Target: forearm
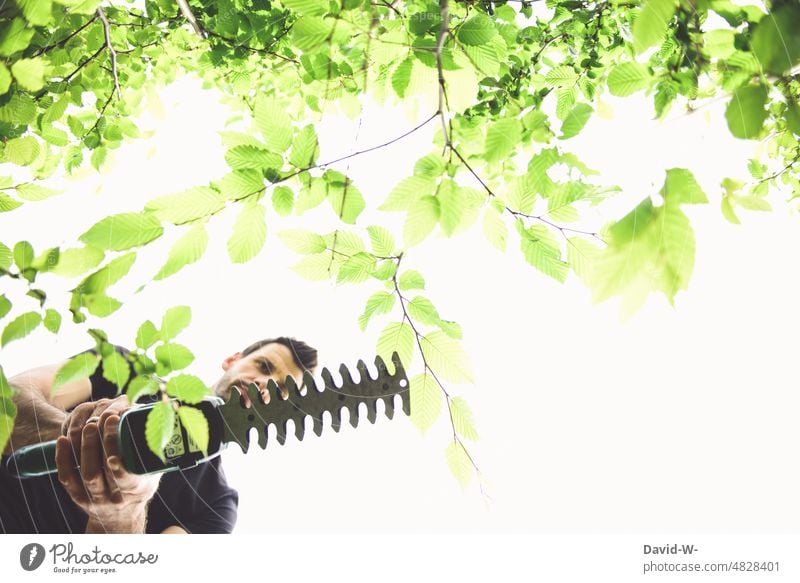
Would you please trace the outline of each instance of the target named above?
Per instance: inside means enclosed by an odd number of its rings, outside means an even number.
[[[146,525],[147,504],[128,509],[122,509],[113,517],[104,516],[102,519],[90,515],[85,532],[87,534],[144,534]]]
[[[61,433],[62,424],[66,416],[66,412],[46,401],[38,387],[30,381],[11,379],[10,384],[14,390],[13,401],[18,409],[12,433],[3,454],[10,454],[15,450],[27,445],[56,439]]]

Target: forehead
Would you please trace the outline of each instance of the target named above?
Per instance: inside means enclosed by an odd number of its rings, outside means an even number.
[[[249,355],[249,358],[266,358],[271,362],[273,366],[288,374],[293,373],[297,371],[301,372],[294,360],[290,349],[284,345],[279,343],[269,343]]]

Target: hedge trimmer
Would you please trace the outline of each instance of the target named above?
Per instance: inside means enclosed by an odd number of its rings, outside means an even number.
[[[359,421],[359,406],[365,403],[369,422],[374,423],[377,417],[377,402],[383,400],[386,417],[392,419],[395,408],[394,397],[400,395],[404,414],[410,415],[409,383],[398,354],[394,353],[391,358],[396,371],[390,373],[381,357],[374,358],[378,377],[372,378],[363,360],[357,362],[359,380],[355,381],[344,363],[339,368],[342,384],[337,386],[330,371],[326,367],[320,372],[325,386],[320,390],[312,373],[306,372],[303,378],[304,394],[291,376],[284,381],[288,394],[284,399],[275,381],[270,380],[267,385],[268,398],[264,404],[254,383],[246,388],[252,407],[246,408],[238,394],[232,393],[227,402],[218,397],[208,397],[194,406],[204,414],[209,426],[208,450],[204,453],[190,438],[175,415],[176,428],[165,449],[163,460],[148,448],[145,436],[146,418],[154,403],[136,405],[124,412],[120,419],[118,442],[123,464],[127,471],[137,474],[155,473],[189,468],[218,456],[229,443],[237,443],[245,454],[250,447],[250,430],[257,429],[258,445],[263,449],[267,448],[269,425],[275,425],[277,443],[285,444],[289,420],[293,422],[295,435],[299,441],[305,436],[305,417],[311,418],[315,435],[320,436],[323,429],[323,413],[329,412],[333,431],[340,430],[342,409],[348,408],[350,424],[357,428]],[[55,440],[19,448],[7,461],[8,472],[21,477],[32,477],[56,472]]]

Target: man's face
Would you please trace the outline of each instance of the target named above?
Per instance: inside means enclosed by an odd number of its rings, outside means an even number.
[[[214,387],[217,394],[227,401],[235,386],[239,388],[246,406],[251,406],[246,391],[249,384],[254,383],[258,385],[264,402],[268,402],[267,384],[270,379],[274,380],[284,396],[288,393],[284,382],[287,376],[292,376],[299,387],[302,382],[303,372],[295,362],[289,348],[280,343],[270,343],[244,357],[240,351],[223,360],[222,367],[225,372]]]

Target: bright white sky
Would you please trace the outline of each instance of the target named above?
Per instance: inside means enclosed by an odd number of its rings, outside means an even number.
[[[435,238],[407,253],[404,264],[425,274],[429,296],[444,317],[462,324],[477,384],[453,389],[473,407],[481,439],[470,448],[489,484],[489,503],[474,486],[462,492],[446,467],[443,454],[450,429],[445,417],[423,438],[405,417],[315,437],[251,452],[225,451],[224,466],[241,499],[238,532],[467,531],[547,531],[793,529],[800,519],[800,472],[795,461],[800,432],[795,361],[800,283],[794,250],[800,247],[800,230],[783,203],[772,213],[743,213],[743,226],[728,225],[719,213],[720,181],[725,176],[742,177],[754,144],[733,140],[724,127],[724,101],[689,116],[674,111],[665,124],[652,123],[652,101],[641,96],[612,102],[614,121],[593,118],[580,136],[563,144],[624,192],[579,225],[593,231],[660,188],[666,167],[692,168],[713,203],[686,211],[697,231],[697,262],[689,293],[679,295],[674,309],[659,295],[626,323],[620,323],[616,301],[592,306],[589,291],[573,276],[562,286],[530,268],[514,246],[504,255],[489,247],[479,229],[454,239]],[[204,259],[177,276],[132,293],[158,270],[176,233],[142,251],[129,279],[111,290],[126,306],[102,325],[115,343],[132,346],[137,325],[148,317],[157,323],[166,308],[184,303],[193,306],[193,325],[180,337],[198,356],[190,370],[212,383],[219,376],[221,359],[261,337],[290,334],[319,347],[322,365],[372,358],[382,319],[360,334],[356,321],[367,297],[381,286],[305,282],[288,269],[298,258],[280,244],[275,233],[291,226],[332,230],[332,214],[326,206],[288,222],[269,215],[267,247],[256,260],[243,266],[230,265],[224,248],[236,212],[225,212],[212,223],[210,248]],[[69,183],[65,195],[0,216],[0,234],[5,243],[27,238],[38,248],[71,242],[99,219],[111,213],[140,210],[148,199],[206,183],[227,171],[218,134],[229,112],[195,81],[183,79],[161,92],[162,108],[150,107],[139,127],[154,130],[152,137],[124,145],[101,176],[90,173]],[[324,161],[389,140],[417,124],[434,108],[422,105],[418,113],[370,108],[360,123],[335,115],[318,126]],[[402,142],[343,164],[373,208],[430,148],[432,125]],[[10,375],[88,348],[86,333],[67,324],[57,339],[44,331],[3,351],[3,364]],[[388,220],[374,211],[359,220],[359,227]],[[75,285],[51,276],[48,289]],[[68,296],[50,293],[66,314]],[[400,217],[392,217],[397,239],[401,241]]]

